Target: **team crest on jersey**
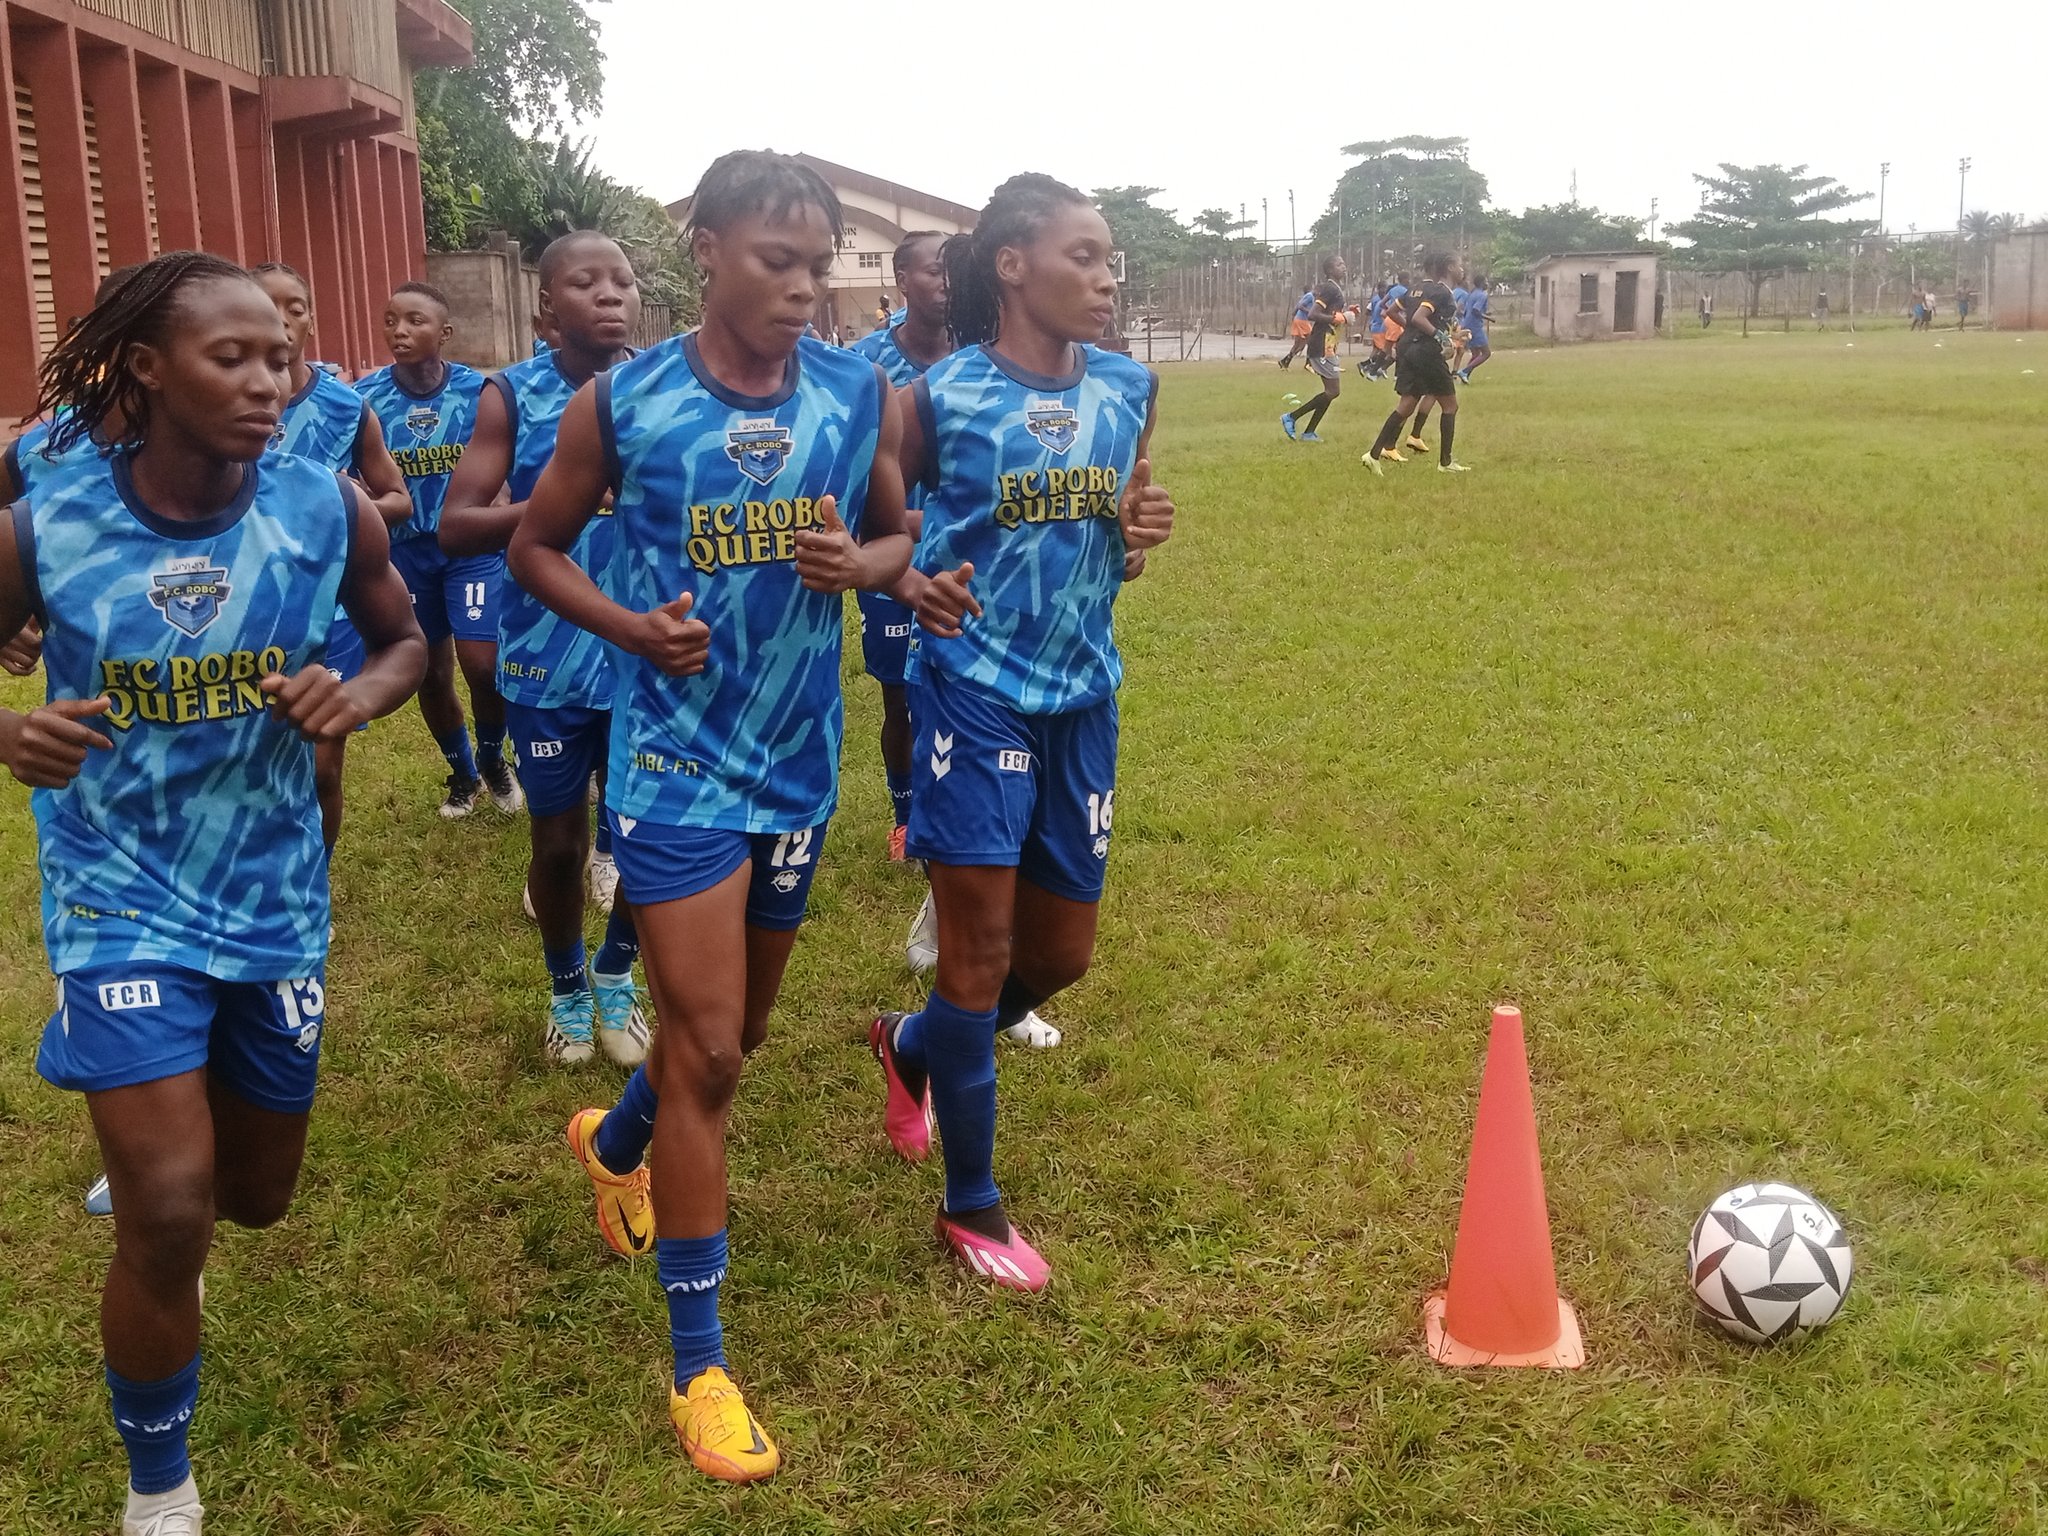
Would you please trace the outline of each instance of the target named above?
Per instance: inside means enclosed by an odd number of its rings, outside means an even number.
[[[1029,400],[1026,405],[1026,422],[1028,431],[1045,447],[1056,453],[1064,454],[1076,443],[1078,426],[1076,414],[1071,408],[1056,400]]]
[[[288,423],[286,418],[281,416],[274,430],[268,446],[268,451],[273,452],[280,451],[286,440]]]
[[[217,619],[232,590],[227,581],[228,571],[201,556],[172,560],[165,571],[152,574],[149,601],[158,608],[166,623],[187,636],[197,637]]]
[[[728,430],[726,452],[744,474],[765,487],[781,472],[793,450],[793,442],[787,429],[770,418],[742,420]]]
[[[411,405],[404,418],[405,425],[416,441],[424,442],[431,438],[441,425],[442,414],[438,406],[423,403]]]

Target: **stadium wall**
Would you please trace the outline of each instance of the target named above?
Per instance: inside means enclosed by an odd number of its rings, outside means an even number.
[[[1991,298],[1991,320],[1994,328],[2004,330],[2048,330],[2048,231],[2011,236],[1995,246],[1992,257],[1994,280]]]

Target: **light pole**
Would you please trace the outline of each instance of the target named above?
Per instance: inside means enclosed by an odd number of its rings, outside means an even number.
[[[1270,246],[1270,227],[1268,205],[1268,198],[1262,197],[1261,202],[1262,214],[1261,218],[1262,236],[1262,244]]]
[[[1880,171],[1880,193],[1879,228],[1878,233],[1881,241],[1885,231],[1886,186],[1890,168],[1889,162],[1881,162]]]
[[[1959,161],[1959,194],[1956,239],[1956,284],[1961,288],[1967,174],[1971,166],[1971,159],[1963,156]]]
[[[1652,197],[1650,207],[1649,230],[1649,240],[1653,245],[1656,240],[1656,230],[1658,221],[1659,199]]]
[[[1290,244],[1293,249],[1293,254],[1298,255],[1298,235],[1295,214],[1295,197],[1294,190],[1290,189],[1288,194],[1290,218]]]

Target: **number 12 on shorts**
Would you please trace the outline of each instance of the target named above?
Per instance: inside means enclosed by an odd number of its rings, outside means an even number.
[[[795,868],[810,864],[812,857],[811,850],[815,829],[805,829],[797,832],[781,834],[772,853],[770,863],[773,868]]]

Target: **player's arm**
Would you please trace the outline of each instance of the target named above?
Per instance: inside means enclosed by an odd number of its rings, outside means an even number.
[[[708,658],[710,631],[702,621],[688,617],[694,598],[687,592],[645,614],[627,608],[608,597],[568,553],[610,490],[608,464],[601,437],[594,380],[579,389],[562,416],[554,452],[517,522],[507,552],[508,570],[526,591],[575,625],[645,659],[669,675],[691,675],[702,671]]]
[[[369,494],[374,508],[388,529],[402,527],[413,515],[412,503],[402,475],[388,450],[379,419],[365,403],[357,442],[356,477]]]
[[[1146,552],[1166,541],[1172,533],[1175,508],[1170,492],[1152,481],[1150,446],[1156,419],[1156,385],[1138,445],[1136,464],[1119,504],[1119,520],[1126,546],[1125,579],[1130,580],[1143,572]]]
[[[511,468],[514,442],[504,386],[494,380],[483,388],[471,437],[452,474],[439,525],[438,541],[445,554],[458,557],[506,550],[527,504],[497,501]]]
[[[19,782],[34,788],[63,789],[82,770],[89,750],[111,750],[113,740],[96,727],[93,717],[105,713],[111,702],[103,696],[95,699],[57,699],[24,714],[0,707],[0,760]],[[25,504],[0,510],[0,632],[15,634],[36,619],[37,597],[30,589],[16,529],[27,525]]]
[[[1407,323],[1420,329],[1424,335],[1433,337],[1437,335],[1438,329],[1434,316],[1434,306],[1428,299],[1421,299],[1417,303]]]
[[[363,639],[366,655],[362,671],[345,683],[337,680],[321,660],[313,660],[291,677],[272,672],[258,683],[271,697],[280,718],[314,741],[341,741],[367,720],[391,714],[415,693],[426,671],[427,647],[404,582],[390,562],[388,528],[379,507],[362,488],[342,480],[353,500],[349,511],[356,524],[339,592],[342,607]]]
[[[805,586],[813,591],[888,590],[907,570],[913,547],[906,525],[905,489],[900,462],[901,420],[903,409],[879,364],[875,367],[880,407],[877,445],[869,473],[861,539],[856,543],[837,515],[834,498],[826,497],[821,508],[821,528],[797,533],[796,566]]]

